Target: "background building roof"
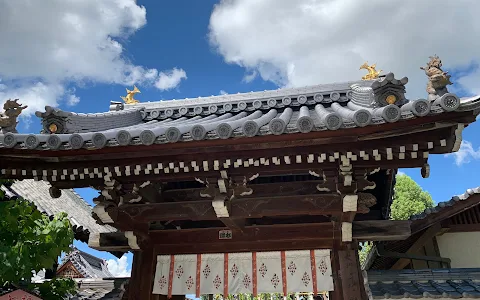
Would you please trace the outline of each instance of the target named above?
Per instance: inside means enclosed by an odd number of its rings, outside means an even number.
[[[98,225],[92,215],[92,207],[79,195],[72,189],[66,190],[62,190],[61,196],[55,199],[50,196],[49,189],[51,185],[45,181],[23,180],[21,181],[15,181],[10,187],[4,186],[0,187],[5,193],[7,199],[14,199],[21,197],[33,203],[39,211],[44,213],[51,217],[60,212],[67,213],[75,234],[75,238],[83,242],[88,242],[88,237],[90,233],[116,232],[116,229],[108,225]]]

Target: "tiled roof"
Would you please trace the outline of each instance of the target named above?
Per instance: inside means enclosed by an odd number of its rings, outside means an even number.
[[[151,102],[128,105],[112,102],[111,112],[96,114],[78,114],[56,110],[48,106],[45,113],[36,113],[41,118],[45,133],[53,133],[50,128],[54,128],[56,134],[0,134],[0,147],[35,149],[43,150],[56,149],[63,150],[85,148],[99,149],[109,146],[146,145],[183,141],[218,139],[225,139],[235,137],[251,137],[259,135],[278,135],[288,133],[304,133],[312,131],[337,130],[343,128],[361,127],[416,118],[445,112],[471,110],[480,107],[480,96],[461,101],[456,95],[448,93],[434,101],[421,100],[409,101],[404,97],[407,78],[395,79],[393,74],[389,73],[385,77],[372,81],[349,82],[300,88],[207,97],[202,98]],[[397,98],[396,104],[387,104],[386,97],[393,94]]]
[[[62,266],[69,262],[71,262],[78,271],[86,278],[109,278],[114,276],[108,270],[106,262],[102,259],[96,257],[84,252],[74,248],[74,250],[65,256],[62,260],[62,265],[57,269],[60,270]]]
[[[463,201],[467,200],[472,196],[476,194],[480,194],[480,187],[475,187],[477,188],[468,189],[465,193],[460,195],[454,196],[449,200],[447,201],[439,202],[436,206],[432,208],[428,208],[423,212],[414,216],[410,217],[410,220],[414,221],[423,219],[429,216],[429,215],[437,213],[444,209],[448,207],[450,207],[461,201]]]
[[[480,298],[480,269],[444,269],[430,270],[413,270],[391,271],[368,271],[368,284],[366,287],[374,298],[372,299],[398,299],[402,298],[423,299],[434,299],[438,298],[447,299],[470,298]]]
[[[39,211],[44,213],[51,217],[60,212],[66,212],[73,228],[76,233],[82,232],[87,235],[84,242],[88,242],[88,234],[93,233],[115,232],[116,229],[108,225],[98,225],[92,215],[92,207],[86,203],[84,199],[73,190],[62,190],[61,196],[55,199],[50,196],[49,192],[50,184],[45,181],[24,180],[20,181],[16,181],[9,187],[4,186],[0,187],[4,191],[7,198],[11,198],[15,199],[19,196],[29,201],[33,202]]]
[[[128,278],[117,278],[113,279],[112,278],[108,279],[97,279],[93,280],[77,279],[76,280],[78,284],[78,293],[75,295],[68,298],[74,300],[119,300],[124,299],[126,286],[128,283]]]

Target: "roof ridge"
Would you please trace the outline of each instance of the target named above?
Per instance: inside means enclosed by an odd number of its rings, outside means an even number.
[[[425,209],[424,211],[418,214],[412,216],[408,219],[413,221],[423,219],[427,217],[428,215],[436,213],[447,207],[448,207],[452,206],[461,201],[464,201],[468,199],[472,196],[478,194],[480,194],[480,186],[476,187],[467,189],[463,194],[452,196],[450,200],[446,201],[438,202],[436,206],[434,207]],[[479,199],[479,203],[480,205],[480,201]]]

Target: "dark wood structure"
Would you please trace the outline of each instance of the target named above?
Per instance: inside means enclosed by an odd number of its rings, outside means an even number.
[[[94,215],[100,223],[115,226],[120,232],[90,235],[89,245],[96,249],[112,251],[135,251],[132,276],[129,286],[129,299],[156,299],[152,293],[157,255],[196,254],[317,249],[331,249],[331,263],[334,288],[331,292],[332,299],[366,299],[357,253],[358,242],[403,239],[410,236],[410,221],[394,222],[388,219],[397,168],[420,168],[424,178],[429,174],[428,156],[459,150],[462,130],[475,120],[480,104],[479,97],[461,100],[454,94],[442,92],[431,99],[410,101],[405,98],[406,78],[396,79],[392,73],[370,80],[261,92],[191,99],[131,104],[112,103],[110,112],[99,114],[76,114],[47,107],[45,112],[39,113],[44,129],[43,133],[29,135],[9,133],[0,136],[0,168],[2,177],[17,179],[31,178],[51,182],[51,195],[60,195],[62,189],[93,187],[101,192],[95,200]]]

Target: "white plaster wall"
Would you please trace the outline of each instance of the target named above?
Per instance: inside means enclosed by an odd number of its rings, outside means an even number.
[[[459,232],[457,233],[446,233],[440,236],[437,236],[437,241],[440,253],[442,257],[451,259],[451,268],[480,268],[480,232]]]

